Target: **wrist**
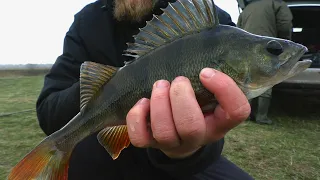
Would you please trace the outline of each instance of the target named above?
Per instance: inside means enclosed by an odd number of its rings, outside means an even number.
[[[194,149],[187,151],[169,151],[161,150],[166,156],[172,159],[182,159],[187,158],[191,156],[197,152],[197,151],[201,149],[202,146],[201,146],[199,147],[198,147]]]

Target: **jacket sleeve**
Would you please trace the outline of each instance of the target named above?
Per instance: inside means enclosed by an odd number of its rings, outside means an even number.
[[[290,9],[285,2],[281,1],[275,0],[274,3],[276,15],[276,25],[278,33],[277,33],[279,38],[287,39],[290,40],[292,35],[292,27],[293,27],[292,23],[293,17]]]
[[[37,114],[40,126],[44,132],[48,135],[58,130],[66,124],[73,117],[79,112],[80,106],[80,91],[79,80],[80,66],[87,58],[87,53],[81,42],[81,39],[78,34],[78,18],[76,14],[75,19],[65,37],[64,42],[63,54],[59,56],[49,72],[44,79],[44,85],[36,104]]]
[[[227,12],[220,8],[221,7],[216,6],[216,8],[219,20],[219,23],[225,25],[236,26],[236,24],[232,21],[231,17]]]
[[[156,149],[149,148],[148,151],[149,158],[154,167],[162,170],[167,173],[172,177],[176,179],[180,179],[182,180],[187,179],[198,180],[194,175],[205,174],[205,170],[215,161],[219,158],[222,152],[223,147],[224,143],[224,138],[214,143],[210,144],[203,147],[193,155],[184,159],[172,159],[168,157],[163,153],[160,150]]]

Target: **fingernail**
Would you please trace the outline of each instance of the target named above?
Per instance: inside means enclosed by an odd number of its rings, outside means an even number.
[[[156,87],[159,88],[164,88],[169,86],[169,82],[168,82],[164,80],[160,80],[156,82]]]
[[[200,72],[202,73],[200,73],[202,77],[206,78],[210,78],[215,75],[215,71],[213,69],[209,68],[205,68]]]
[[[144,104],[148,101],[147,100],[146,98],[144,98],[140,99],[137,103],[137,105],[140,104]]]
[[[187,78],[183,76],[179,76],[175,78],[174,81],[185,81]]]

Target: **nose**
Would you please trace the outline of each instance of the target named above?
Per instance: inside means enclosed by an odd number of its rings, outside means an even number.
[[[281,54],[282,52],[283,54],[283,48],[281,44],[277,41],[276,40],[272,40],[267,43],[267,47],[266,48],[268,52],[272,54],[277,56]]]

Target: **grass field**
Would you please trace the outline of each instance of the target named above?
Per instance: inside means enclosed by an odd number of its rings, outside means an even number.
[[[252,175],[256,179],[266,180],[267,179],[286,179],[290,180],[294,179],[315,180],[320,179],[320,120],[319,116],[320,112],[317,110],[311,112],[308,106],[308,113],[296,113],[302,111],[301,107],[307,107],[307,105],[300,105],[293,113],[289,113],[281,108],[288,109],[288,104],[298,104],[296,103],[286,103],[282,100],[274,103],[271,116],[275,123],[269,126],[265,125],[260,125],[247,121],[230,132],[226,137],[225,148],[223,154],[232,161]],[[0,180],[5,179],[10,169],[13,166],[44,137],[38,125],[35,112],[33,111],[6,116],[1,116],[1,113],[6,113],[20,111],[35,108],[36,99],[41,89],[43,82],[43,76],[32,76],[20,77],[8,76],[10,77],[0,78],[0,162]],[[290,116],[289,114],[295,114]]]

